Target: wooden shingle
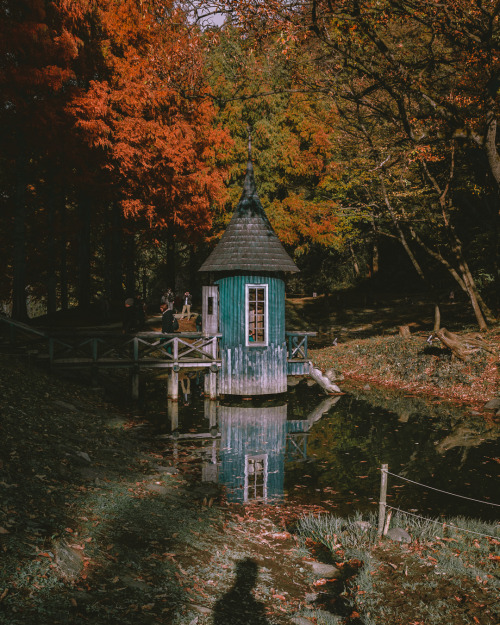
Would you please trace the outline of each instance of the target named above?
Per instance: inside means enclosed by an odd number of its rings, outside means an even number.
[[[234,271],[295,272],[299,270],[280,242],[266,214],[258,196],[254,175],[252,163],[249,159],[242,195],[235,211],[227,228],[216,247],[198,271],[209,272]]]

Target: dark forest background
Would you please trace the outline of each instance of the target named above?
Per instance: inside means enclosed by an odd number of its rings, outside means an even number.
[[[424,291],[437,305],[452,293],[474,311],[479,328],[486,329],[498,312],[500,241],[498,119],[500,75],[500,32],[497,2],[409,0],[276,1],[184,2],[150,0],[4,0],[0,1],[0,226],[1,248],[0,298],[4,313],[18,319],[76,309],[86,312],[106,301],[119,311],[125,297],[138,294],[155,309],[166,286],[198,294],[202,278],[197,271],[227,224],[241,192],[247,157],[248,128],[252,137],[252,154],[260,197],[275,230],[302,272],[288,281],[287,293],[297,295],[357,289],[370,294],[389,291],[403,295]]]

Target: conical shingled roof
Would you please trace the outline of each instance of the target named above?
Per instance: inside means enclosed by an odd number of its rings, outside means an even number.
[[[241,270],[245,271],[268,272],[298,272],[296,265],[284,249],[273,229],[259,199],[255,182],[252,162],[249,159],[242,196],[227,228],[216,247],[198,271],[212,272]]]

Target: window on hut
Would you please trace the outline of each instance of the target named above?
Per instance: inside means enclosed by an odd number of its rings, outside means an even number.
[[[268,285],[247,285],[246,300],[246,310],[247,342],[247,346],[267,345],[267,289]]]
[[[262,455],[248,456],[245,457],[245,474],[244,497],[244,501],[254,500],[267,499],[268,464],[268,454],[260,454]]]

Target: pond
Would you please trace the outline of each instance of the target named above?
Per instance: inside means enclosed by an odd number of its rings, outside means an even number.
[[[166,402],[165,380],[149,380],[145,395],[148,399],[141,407],[141,412],[153,425],[155,433],[165,444],[164,453],[176,461],[191,463],[193,474],[199,479],[224,485],[229,501],[246,502],[258,500],[316,505],[339,516],[378,509],[381,464],[387,463],[389,472],[401,477],[389,476],[387,501],[389,505],[415,514],[433,517],[463,515],[491,521],[499,517],[499,496],[500,428],[469,409],[437,400],[429,400],[385,390],[343,387],[344,395],[327,398],[318,388],[303,381],[284,396],[210,401],[202,398],[202,379],[194,377],[184,379],[179,402]]]

